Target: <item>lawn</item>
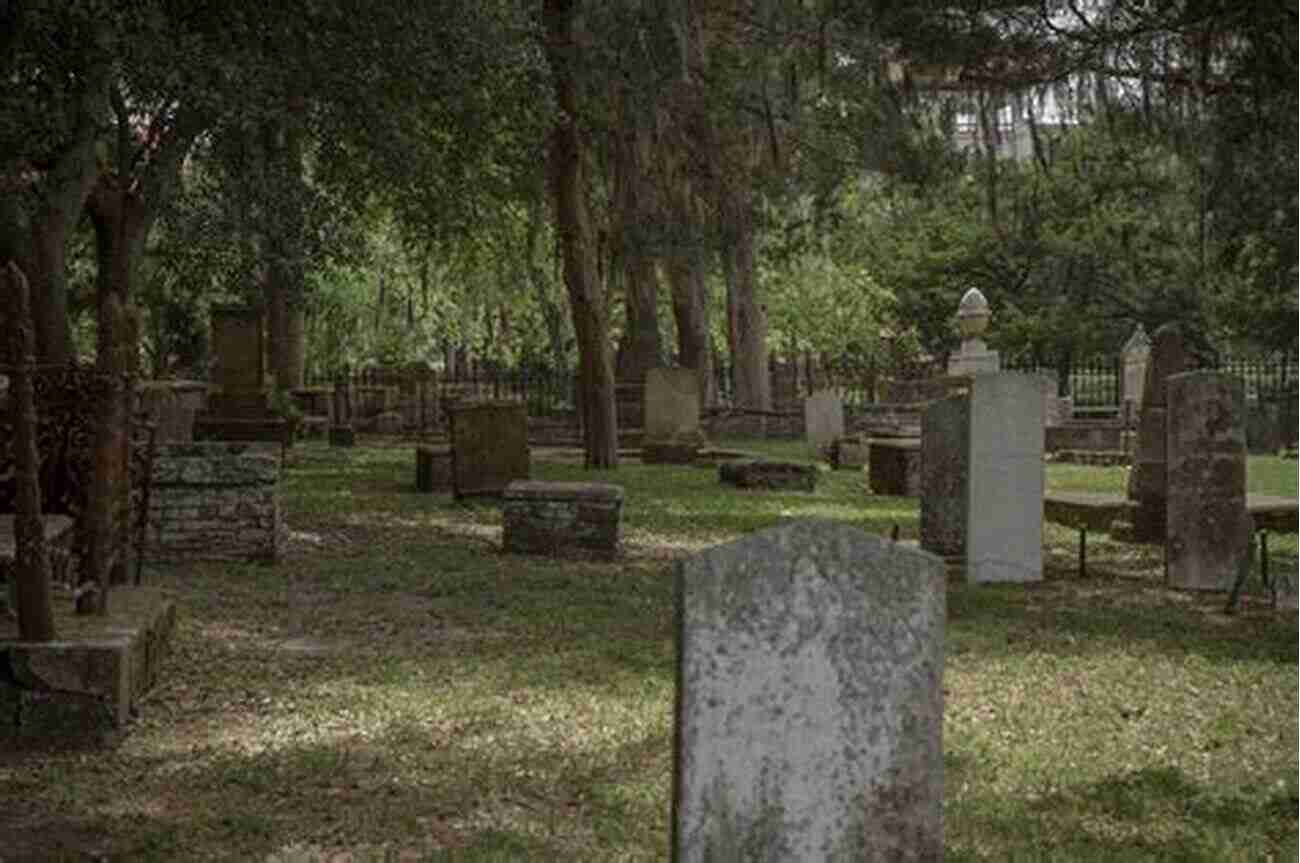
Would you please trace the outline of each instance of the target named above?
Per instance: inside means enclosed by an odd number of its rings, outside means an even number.
[[[872,532],[917,536],[917,501],[869,496],[861,474],[822,472],[816,494],[740,492],[718,486],[715,470],[627,463],[614,473],[591,473],[566,460],[535,453],[535,478],[612,480],[625,486],[624,558],[614,563],[562,562],[500,554],[500,510],[490,502],[454,503],[448,495],[416,495],[410,445],[365,446],[349,451],[299,445],[287,470],[284,506],[293,534],[288,558],[276,566],[200,565],[153,575],[183,606],[173,655],[129,734],[108,749],[25,744],[0,751],[0,860],[276,860],[666,860],[668,855],[673,693],[672,560],[793,515],[838,519]],[[1236,617],[1221,614],[1222,600],[1163,589],[1159,553],[1091,538],[1087,580],[1075,575],[1075,533],[1045,527],[1047,578],[1041,585],[973,587],[950,581],[945,674],[945,840],[948,860],[1296,860],[1297,845],[1297,617],[1273,613],[1256,582]],[[1049,488],[1122,490],[1124,469],[1048,466]],[[1252,490],[1295,496],[1296,463],[1260,457],[1249,465]],[[1296,570],[1295,537],[1272,540],[1273,570]],[[778,456],[803,455],[799,444],[727,442]]]

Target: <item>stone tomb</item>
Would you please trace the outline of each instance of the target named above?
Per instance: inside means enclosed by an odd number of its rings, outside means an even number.
[[[829,450],[836,439],[844,435],[845,429],[843,400],[839,390],[823,389],[806,398],[804,402],[805,436],[816,457],[820,457]]]
[[[680,862],[754,860],[932,861],[942,859],[942,684],[945,583],[940,559],[832,522],[794,521],[703,552],[677,566],[678,644],[672,859]]]
[[[1167,498],[1166,543],[1167,574],[1169,586],[1197,590],[1227,590],[1250,566],[1252,522],[1247,510],[1246,481],[1247,463],[1244,422],[1245,402],[1242,380],[1212,370],[1172,375],[1165,380],[1167,412]]]
[[[838,470],[846,469],[853,470],[860,470],[868,465],[869,442],[858,436],[845,436],[834,441],[831,447],[830,460],[832,468]]]
[[[527,414],[525,405],[518,402],[493,401],[460,403],[449,409],[452,452],[452,489],[457,498],[475,495],[501,495],[512,481],[529,479],[530,474],[530,453],[527,440]]]
[[[814,465],[787,462],[756,460],[742,460],[719,465],[719,482],[742,488],[751,488],[771,490],[816,491],[817,469]]]
[[[694,369],[676,368],[654,368],[646,372],[643,407],[644,433],[642,448],[643,463],[664,463],[689,464],[707,443],[700,426],[700,403],[699,382]]]
[[[568,482],[515,481],[507,485],[503,498],[503,547],[506,552],[560,556],[573,554],[612,558],[618,553],[620,521],[623,491],[620,486],[602,483]]]
[[[946,399],[930,406],[925,415],[922,440],[921,544],[924,549],[964,561],[965,579],[975,582],[1034,582],[1042,579],[1042,530],[1044,475],[1043,454],[1042,389],[1032,375],[1005,373],[975,377],[968,396]]]

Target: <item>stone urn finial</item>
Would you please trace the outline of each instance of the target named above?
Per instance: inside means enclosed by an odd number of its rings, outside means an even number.
[[[968,340],[978,338],[986,331],[991,319],[991,313],[987,299],[977,288],[970,288],[963,296],[959,304],[957,315],[958,326],[963,340]]]

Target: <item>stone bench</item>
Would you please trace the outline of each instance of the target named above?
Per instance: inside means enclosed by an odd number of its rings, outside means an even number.
[[[617,555],[623,490],[620,486],[601,483],[518,480],[508,483],[503,496],[503,547],[506,552],[554,556],[577,555],[612,557]]]
[[[872,439],[869,443],[868,461],[869,487],[874,494],[905,497],[921,497],[921,442],[919,438],[902,439]]]
[[[739,488],[757,488],[775,490],[816,491],[817,468],[812,465],[787,462],[757,460],[728,463],[719,466],[719,479],[721,483],[733,485]]]
[[[416,465],[415,484],[417,491],[428,493],[452,489],[452,448],[448,446],[435,446],[423,445],[416,448]]]

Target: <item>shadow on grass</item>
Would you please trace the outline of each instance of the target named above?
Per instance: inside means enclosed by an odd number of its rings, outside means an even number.
[[[1177,768],[1159,767],[1121,774],[1033,799],[975,795],[955,805],[949,816],[958,835],[949,835],[948,860],[989,860],[989,845],[998,859],[1047,860],[1145,861],[1155,859],[1217,863],[1225,859],[1294,859],[1297,833],[1295,785],[1267,789],[1198,784]],[[979,836],[980,854],[965,845],[964,837],[969,834]]]
[[[991,655],[1020,654],[1033,651],[1072,656],[1136,645],[1173,654],[1196,654],[1217,663],[1246,661],[1297,664],[1297,618],[1267,611],[1229,616],[1222,614],[1223,594],[1194,595],[1131,579],[1087,579],[1067,578],[1030,585],[972,585],[950,579],[948,594],[948,629],[950,650],[987,652]]]

